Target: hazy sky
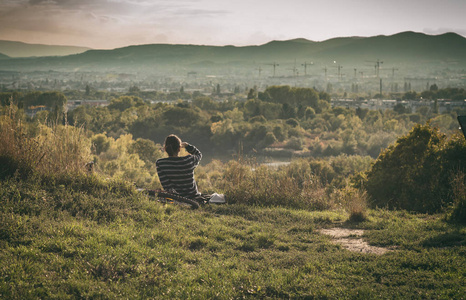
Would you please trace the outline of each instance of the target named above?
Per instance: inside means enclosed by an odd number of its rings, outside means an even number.
[[[413,31],[431,34],[438,34],[451,31],[466,36],[466,0],[261,0],[0,0],[0,40],[10,40],[31,43],[84,46],[104,49],[121,47],[134,44],[167,43],[176,44],[229,45],[258,45],[274,40],[283,40],[295,38],[304,38],[316,41],[345,36],[360,36],[389,35],[404,31]]]

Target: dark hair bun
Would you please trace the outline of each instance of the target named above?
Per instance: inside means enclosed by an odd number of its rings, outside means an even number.
[[[165,140],[165,150],[169,156],[174,156],[178,154],[180,150],[181,146],[181,139],[175,135],[174,134],[170,134],[172,135],[167,136]]]

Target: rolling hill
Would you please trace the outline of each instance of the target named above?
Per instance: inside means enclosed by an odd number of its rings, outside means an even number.
[[[63,56],[80,53],[87,51],[89,48],[82,47],[68,46],[57,46],[37,44],[30,44],[21,42],[0,40],[0,52],[10,57],[29,57],[52,56]]]
[[[295,62],[312,61],[316,64],[324,65],[331,64],[335,61],[342,64],[362,64],[380,59],[385,61],[386,65],[417,68],[420,64],[429,67],[431,65],[441,66],[447,64],[453,64],[462,68],[466,67],[466,38],[453,33],[438,35],[429,35],[412,32],[405,32],[389,36],[357,37],[336,38],[320,42],[315,42],[302,39],[283,41],[272,41],[264,45],[239,47],[231,46],[174,45],[166,44],[155,44],[132,46],[110,50],[89,50],[83,53],[59,57],[16,58],[5,61],[0,65],[0,70],[72,70],[91,71],[150,72],[156,69],[160,70],[164,69],[169,70],[178,67],[186,69],[235,67],[239,68],[256,64],[269,64],[275,62],[282,64],[291,64]]]

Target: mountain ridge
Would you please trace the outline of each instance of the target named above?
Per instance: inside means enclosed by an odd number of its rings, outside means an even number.
[[[14,58],[3,60],[0,69],[8,70],[17,69],[47,70],[51,69],[64,70],[74,69],[85,70],[141,71],[152,70],[159,67],[169,69],[178,66],[183,68],[196,67],[216,67],[220,70],[223,65],[241,65],[282,63],[291,64],[297,60],[318,62],[323,66],[328,64],[339,63],[359,65],[368,61],[383,60],[388,61],[393,65],[410,65],[414,68],[417,64],[430,63],[439,65],[446,61],[456,61],[463,66],[466,64],[466,38],[454,33],[447,33],[440,35],[429,35],[409,31],[387,36],[383,35],[368,37],[341,37],[318,42],[302,39],[296,39],[281,41],[275,40],[261,45],[239,46],[216,46],[185,44],[156,44],[134,45],[108,50],[90,49],[81,53],[58,57]]]

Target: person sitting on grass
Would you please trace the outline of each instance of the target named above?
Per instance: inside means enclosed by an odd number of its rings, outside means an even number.
[[[194,176],[194,169],[198,166],[200,161],[202,158],[202,153],[194,146],[186,142],[182,142],[178,136],[172,134],[166,137],[163,149],[168,154],[168,158],[161,158],[156,161],[156,165],[158,176],[164,190],[171,192],[175,192],[184,197],[195,200],[204,204],[207,196],[203,196],[199,191]],[[180,157],[179,155],[181,148],[185,148],[189,155]]]

